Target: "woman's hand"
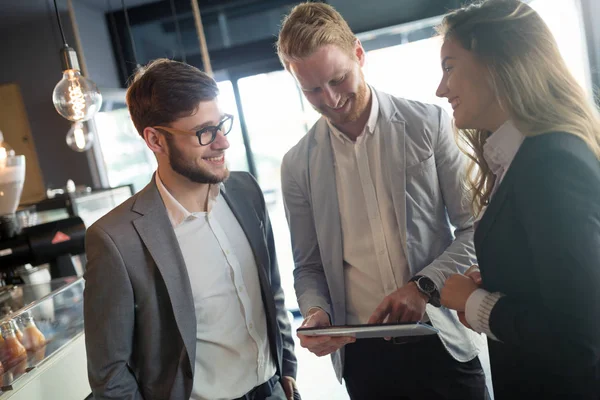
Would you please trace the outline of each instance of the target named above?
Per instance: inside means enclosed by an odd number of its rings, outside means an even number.
[[[441,304],[446,307],[460,312],[465,312],[466,304],[468,298],[474,291],[478,289],[478,286],[471,277],[460,274],[456,274],[447,279],[441,291]]]

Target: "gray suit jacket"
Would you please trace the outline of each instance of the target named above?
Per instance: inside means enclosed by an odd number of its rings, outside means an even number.
[[[89,380],[95,399],[189,399],[192,390],[196,351],[196,320],[191,287],[183,257],[154,179],[147,187],[99,220],[88,229],[86,236],[86,251],[88,259],[84,297],[85,330]],[[245,232],[255,256],[267,320],[271,351],[274,356],[278,375],[296,377],[296,366],[291,329],[284,303],[276,257],[273,236],[262,193],[256,181],[247,173],[233,172],[221,192]]]
[[[473,219],[463,195],[464,158],[453,139],[450,120],[440,107],[394,97],[372,89],[380,104],[379,134],[383,136],[381,152],[384,177],[390,186],[398,224],[402,230],[402,246],[406,255],[411,275],[426,275],[434,281],[440,290],[443,286],[446,278],[455,273],[464,271],[475,262],[473,243]],[[282,186],[286,212],[290,228],[295,265],[294,275],[296,295],[303,315],[312,307],[319,307],[327,311],[335,325],[344,324],[346,314],[341,223],[335,180],[335,170],[329,128],[325,119],[321,118],[300,142],[285,155],[282,165]],[[441,331],[440,338],[451,355],[459,361],[468,361],[477,355],[483,339],[461,325],[454,311],[427,305],[427,312],[432,323]],[[332,354],[338,380],[342,378],[343,350]]]

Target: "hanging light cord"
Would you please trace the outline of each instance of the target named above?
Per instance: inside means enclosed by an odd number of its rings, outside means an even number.
[[[175,26],[176,34],[177,41],[182,61],[186,64],[186,55],[183,46],[182,38],[179,23],[177,16],[175,7],[174,0],[170,0],[171,11],[172,13]]]
[[[192,7],[194,19],[202,56],[202,60],[204,69],[207,74],[212,77],[213,75],[209,54],[206,42],[206,38],[204,32],[199,6],[197,0],[191,0]]]
[[[62,37],[63,43],[65,47],[69,47],[68,46],[63,29],[63,28],[56,0],[54,0],[54,5],[58,23],[60,32]]]
[[[137,65],[135,66],[139,65],[137,59],[136,48],[133,36],[131,29],[128,13],[125,4],[125,0],[121,0],[123,10],[127,29],[131,44],[133,53],[134,63]]]

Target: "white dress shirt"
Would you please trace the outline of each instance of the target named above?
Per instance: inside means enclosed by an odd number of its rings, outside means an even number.
[[[188,212],[166,189],[157,172],[156,182],[183,255],[192,288],[197,324],[195,372],[191,399],[202,400],[230,399],[240,397],[255,387],[265,382],[275,374],[276,369],[269,345],[266,317],[262,300],[256,262],[246,235],[220,192],[220,185],[211,185],[207,212]]]
[[[371,107],[369,119],[362,133],[354,143],[329,122],[335,167],[336,183],[340,213],[343,242],[344,271],[346,294],[346,321],[350,324],[365,324],[384,298],[405,284],[410,278],[406,257],[403,251],[402,240],[393,204],[389,185],[383,180],[380,136],[378,127],[379,105],[376,95],[371,91]]]
[[[489,167],[496,177],[495,183],[492,192],[492,196],[495,194],[520,147],[524,140],[524,135],[516,128],[511,120],[508,120],[495,132],[489,137],[484,145],[484,157]],[[489,321],[490,315],[493,308],[497,302],[503,295],[498,292],[492,293],[480,288],[471,294],[467,301],[465,311],[465,316],[467,321],[476,332],[483,333],[495,340],[497,339],[490,330]]]

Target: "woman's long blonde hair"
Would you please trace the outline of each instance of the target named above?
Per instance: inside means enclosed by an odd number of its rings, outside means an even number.
[[[455,11],[447,15],[436,29],[445,40],[455,40],[466,49],[473,52],[488,69],[490,73],[489,79],[502,107],[508,112],[517,127],[524,135],[529,136],[558,131],[573,134],[584,140],[600,160],[600,120],[596,108],[568,69],[558,49],[555,39],[547,26],[538,14],[527,5],[517,0],[486,0]],[[470,160],[467,172],[467,187],[471,195],[471,206],[475,216],[479,215],[489,201],[495,179],[483,156],[483,147],[491,132],[472,129],[462,129],[457,132],[459,144]]]

